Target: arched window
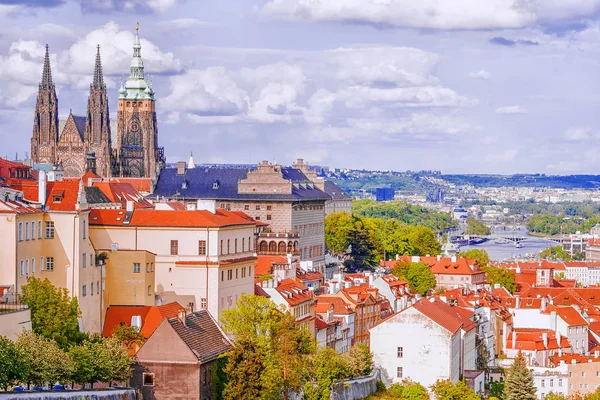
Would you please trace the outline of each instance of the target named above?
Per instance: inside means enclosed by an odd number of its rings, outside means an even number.
[[[283,253],[287,252],[286,251],[286,243],[284,241],[280,241],[278,245],[278,252]]]
[[[261,241],[259,246],[259,250],[262,252],[264,252],[268,251],[268,245],[266,241]]]
[[[276,252],[277,250],[277,246],[276,241],[275,243],[274,241],[269,243],[269,251],[272,252]]]

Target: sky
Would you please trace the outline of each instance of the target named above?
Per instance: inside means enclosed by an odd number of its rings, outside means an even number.
[[[169,162],[187,160],[192,151],[196,163],[256,163],[262,160],[288,165],[297,158],[328,167],[382,170],[440,170],[445,173],[546,173],[551,174],[600,173],[600,0],[128,0],[0,0],[0,157],[29,153],[37,86],[41,78],[45,44],[50,46],[52,70],[58,92],[60,117],[84,114],[95,60],[96,45],[100,44],[111,113],[115,112],[120,80],[127,76],[136,24],[139,20],[144,68],[156,91],[159,137]]]

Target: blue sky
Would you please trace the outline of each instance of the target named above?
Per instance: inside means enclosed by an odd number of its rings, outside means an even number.
[[[497,173],[540,172],[557,174],[599,173],[600,122],[600,0],[234,0],[0,0],[0,155],[12,158],[29,150],[34,104],[46,42],[51,48],[53,73],[59,92],[59,114],[84,114],[96,47],[100,43],[112,113],[115,109],[119,79],[127,75],[136,20],[140,21],[142,56],[156,92],[160,140],[169,161],[184,160],[193,150],[196,162],[250,163],[265,159],[287,165],[300,156],[312,163],[336,167],[403,170],[438,169],[450,173]]]

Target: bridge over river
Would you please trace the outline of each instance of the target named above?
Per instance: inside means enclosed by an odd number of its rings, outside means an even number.
[[[562,244],[564,238],[556,238],[552,237],[548,238],[542,238],[533,236],[493,234],[489,235],[471,235],[464,234],[460,235],[455,235],[450,238],[453,243],[459,245],[471,245],[480,244],[489,241],[493,241],[497,243],[519,243],[529,241],[538,241],[541,239],[550,241],[558,244]]]

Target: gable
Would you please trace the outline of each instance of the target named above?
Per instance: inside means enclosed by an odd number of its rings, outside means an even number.
[[[150,362],[161,362],[198,363],[198,359],[165,318],[139,350],[135,356],[136,360],[142,363],[145,361]]]
[[[74,116],[71,114],[66,121],[60,132],[59,145],[76,144],[82,144],[84,139],[85,118],[83,117]]]

